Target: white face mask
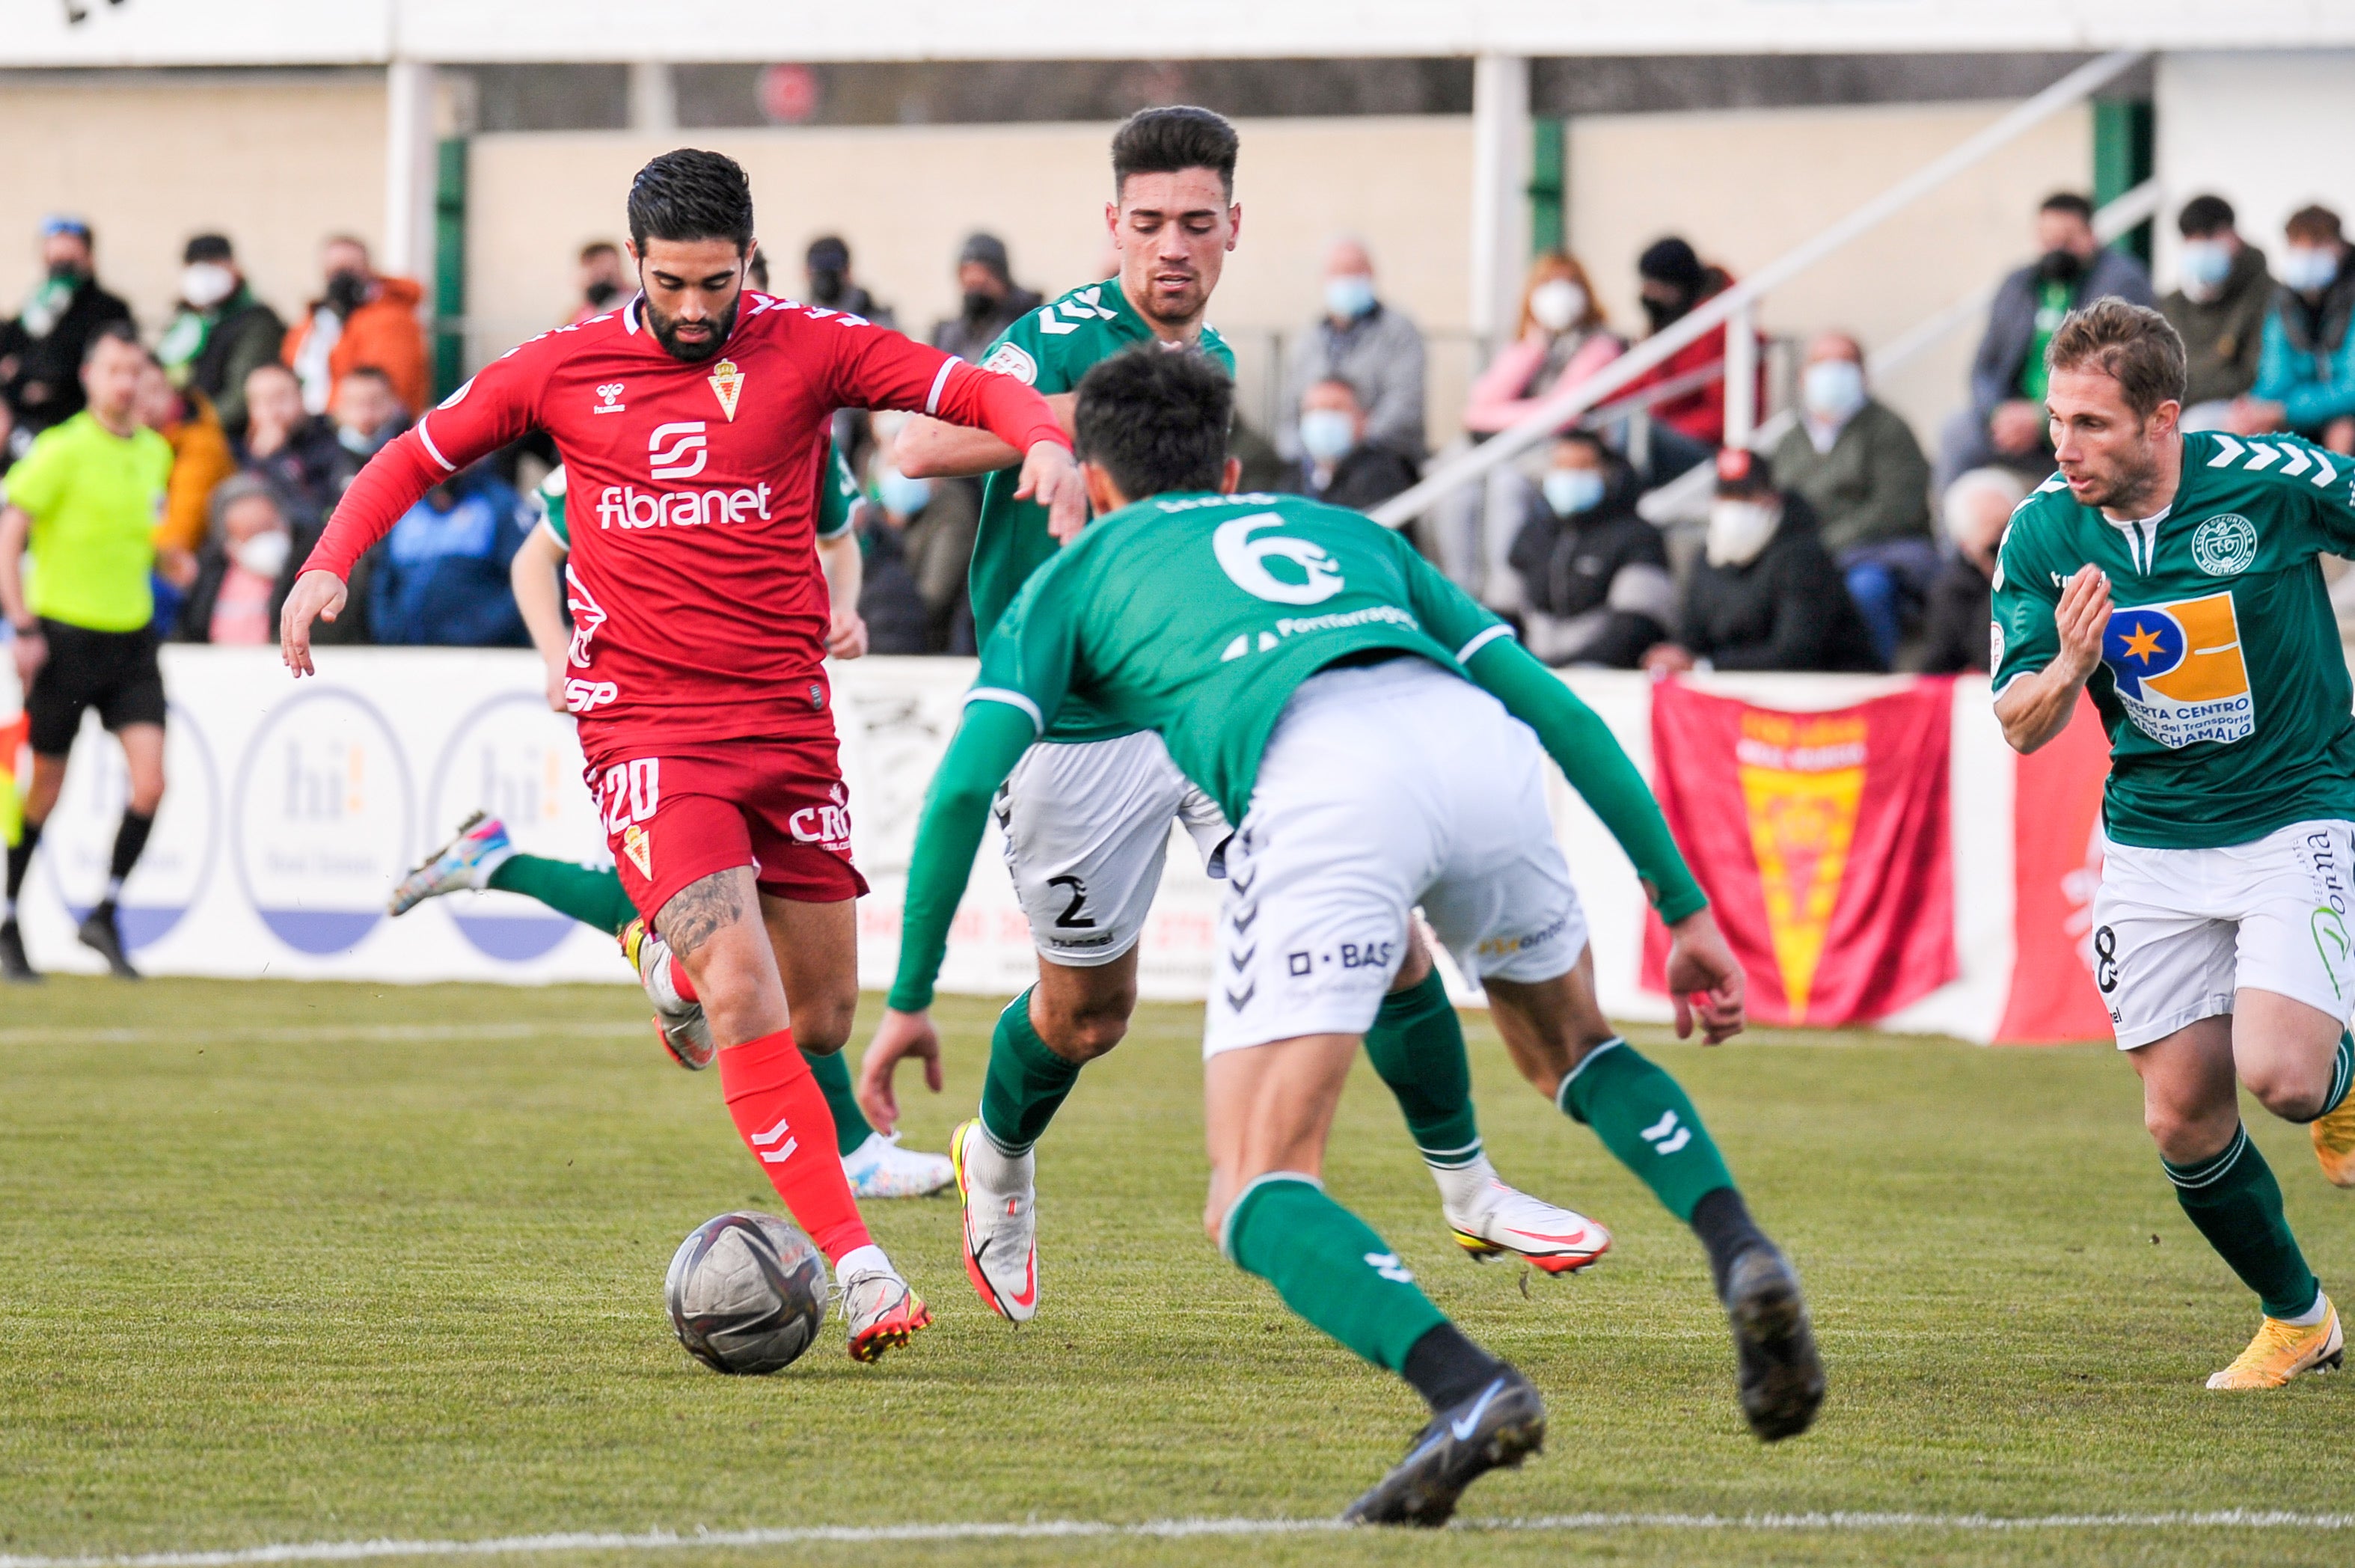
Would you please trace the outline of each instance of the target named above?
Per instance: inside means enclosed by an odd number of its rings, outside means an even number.
[[[1781,508],[1777,504],[1735,499],[1715,499],[1708,517],[1705,553],[1710,564],[1721,567],[1742,567],[1756,559],[1774,535],[1781,520]]]
[[[206,310],[227,299],[235,292],[238,281],[236,272],[225,265],[210,261],[192,263],[184,268],[180,281],[181,293],[186,302],[200,310]]]
[[[1347,411],[1332,409],[1312,409],[1302,412],[1298,428],[1302,447],[1310,457],[1320,464],[1335,464],[1348,453],[1356,444],[1355,421]]]
[[[291,551],[291,538],[283,528],[272,528],[229,545],[229,553],[235,564],[245,571],[274,581],[284,568]]]
[[[1849,360],[1833,359],[1806,365],[1801,376],[1801,396],[1807,411],[1821,420],[1837,422],[1845,421],[1861,409],[1867,400],[1861,368]]]
[[[1556,333],[1566,331],[1582,319],[1587,312],[1588,301],[1585,291],[1571,280],[1558,278],[1541,284],[1532,292],[1529,300],[1529,310],[1534,320],[1546,330]]]
[[[2308,246],[2291,246],[2285,251],[2281,265],[2281,281],[2294,292],[2315,293],[2328,287],[2338,275],[2340,257],[2336,250]]]

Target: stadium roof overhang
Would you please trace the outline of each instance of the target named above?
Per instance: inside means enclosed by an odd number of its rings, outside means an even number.
[[[767,61],[1646,55],[2307,48],[2355,45],[2355,5],[2335,0],[1194,0],[1182,10],[1082,6],[1067,0],[898,0],[868,5],[824,5],[799,0],[0,0],[0,67],[357,65],[415,61]]]

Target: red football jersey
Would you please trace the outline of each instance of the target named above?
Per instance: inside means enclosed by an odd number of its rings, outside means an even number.
[[[1042,439],[1069,444],[1045,400],[1012,378],[981,370],[861,318],[747,291],[721,352],[696,363],[673,357],[643,323],[636,297],[618,311],[541,335],[494,361],[377,455],[354,482],[306,565],[340,576],[436,483],[537,428],[552,435],[566,467],[570,545],[566,583],[574,622],[568,694],[591,753],[657,740],[687,741],[787,735],[831,726],[823,657],[830,599],[815,551],[815,507],[829,419],[838,407],[900,409],[986,429],[1022,451]]]

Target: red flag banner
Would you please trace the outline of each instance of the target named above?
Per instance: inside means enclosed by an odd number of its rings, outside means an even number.
[[[2092,901],[2102,870],[2104,842],[2099,832],[2102,793],[2109,769],[2109,742],[2090,698],[2081,698],[2068,727],[2042,749],[2017,759],[2013,822],[2016,955],[2007,1008],[1994,1038],[1998,1044],[2105,1040],[2113,1037],[2111,1020],[2094,982]]]
[[[1812,713],[1767,709],[1668,681],[1654,688],[1651,711],[1656,793],[1730,944],[1749,974],[1751,1013],[1762,1022],[1831,1026],[1880,1019],[1956,977],[1950,811],[1952,681],[1927,678],[1902,691],[1847,709]],[[1647,989],[1665,991],[1666,930],[1649,920],[1642,976]]]

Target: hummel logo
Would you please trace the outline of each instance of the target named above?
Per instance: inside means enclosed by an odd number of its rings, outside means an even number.
[[[1230,966],[1239,973],[1251,965],[1256,955],[1256,947],[1254,945],[1239,954],[1231,952],[1225,955]]]
[[[616,413],[624,411],[626,406],[616,401],[624,390],[624,384],[619,381],[599,385],[595,389],[600,402],[591,409],[592,414]]]
[[[1465,1416],[1450,1423],[1450,1430],[1458,1442],[1466,1441],[1471,1437],[1487,1408],[1506,1385],[1500,1378],[1485,1390],[1472,1410]]]
[[[1665,1112],[1659,1121],[1650,1127],[1642,1130],[1639,1135],[1644,1140],[1653,1145],[1657,1155],[1665,1157],[1678,1152],[1691,1141],[1691,1128],[1680,1125],[1677,1113],[1672,1109]]]
[[[1397,1283],[1413,1284],[1413,1275],[1402,1264],[1395,1253],[1369,1253],[1364,1255],[1363,1261],[1382,1277]]]
[[[1231,922],[1238,932],[1247,932],[1255,921],[1257,912],[1255,904],[1248,904],[1237,909],[1230,917]]]
[[[749,1140],[762,1163],[781,1164],[792,1156],[797,1147],[797,1140],[789,1136],[789,1119],[782,1118],[774,1126],[763,1133],[750,1135]],[[769,1147],[781,1138],[785,1139],[782,1147],[773,1149]]]
[[[1225,997],[1231,1009],[1238,1012],[1243,1009],[1255,997],[1255,980],[1239,994],[1231,989],[1226,990]]]

